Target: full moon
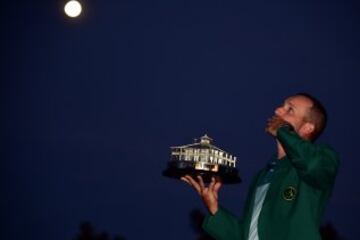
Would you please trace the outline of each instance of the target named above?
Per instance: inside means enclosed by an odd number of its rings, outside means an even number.
[[[75,0],[70,0],[72,1],[67,2],[64,8],[65,13],[70,17],[74,18],[80,15],[81,11],[82,11],[82,7],[80,3],[79,2]]]

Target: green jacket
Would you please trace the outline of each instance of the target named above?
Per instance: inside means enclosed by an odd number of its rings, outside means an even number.
[[[322,215],[326,203],[331,193],[334,183],[339,163],[337,154],[329,147],[325,145],[320,145],[301,139],[296,133],[292,132],[285,128],[280,128],[277,133],[277,137],[286,151],[286,157],[280,160],[272,178],[258,221],[258,230],[259,240],[321,240],[319,229]],[[243,219],[239,220],[233,215],[220,207],[216,214],[207,216],[203,223],[203,229],[210,235],[219,240],[247,240],[251,218],[256,188],[258,183],[266,173],[266,169],[262,169],[256,176],[251,184],[248,196],[245,205]]]

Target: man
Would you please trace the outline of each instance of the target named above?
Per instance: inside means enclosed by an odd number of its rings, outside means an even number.
[[[277,146],[277,153],[267,166],[258,173],[252,182],[245,206],[243,218],[238,219],[219,205],[218,200],[218,193],[222,183],[213,178],[209,185],[205,186],[201,176],[196,182],[191,176],[185,176],[181,179],[188,183],[198,192],[210,213],[204,221],[203,226],[204,230],[216,239],[225,240],[235,239],[246,240],[320,240],[319,226],[324,208],[332,190],[339,163],[337,154],[329,147],[325,145],[315,144],[314,140],[321,134],[325,127],[327,118],[325,110],[319,101],[306,93],[300,93],[286,99],[283,105],[277,108],[274,115],[267,123],[266,132],[275,138]]]

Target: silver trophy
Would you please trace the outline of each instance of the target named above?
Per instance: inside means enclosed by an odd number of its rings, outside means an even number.
[[[211,143],[214,141],[206,134],[201,137],[199,142],[195,140],[195,142],[191,144],[170,147],[171,151],[171,156],[167,168],[163,173],[164,176],[174,178],[180,178],[185,175],[189,175],[193,177],[202,176],[204,182],[209,183],[212,177],[214,177],[226,184],[232,184],[241,182],[236,165],[236,157],[226,152]]]

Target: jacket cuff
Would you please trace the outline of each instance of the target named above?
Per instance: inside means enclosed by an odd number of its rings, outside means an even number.
[[[282,126],[277,130],[276,137],[280,142],[281,143],[285,145],[285,150],[290,146],[297,143],[302,140],[295,131],[294,132],[292,126],[289,127],[288,124],[283,126]]]
[[[211,236],[216,239],[238,239],[240,236],[239,230],[240,232],[238,219],[226,210],[220,207],[219,207],[218,211],[213,215],[208,215],[204,220],[202,226],[203,230]]]
[[[225,224],[224,223],[223,221],[226,216],[225,210],[220,207],[219,207],[217,212],[213,215],[212,214],[208,214],[205,218],[203,222],[202,227],[205,231],[206,232],[212,236],[217,236],[216,229],[219,229],[219,225]]]
[[[279,131],[279,130],[282,131],[279,129],[285,129],[289,131],[290,132],[294,132],[294,127],[289,123],[285,122],[281,124],[277,130],[277,135]]]

